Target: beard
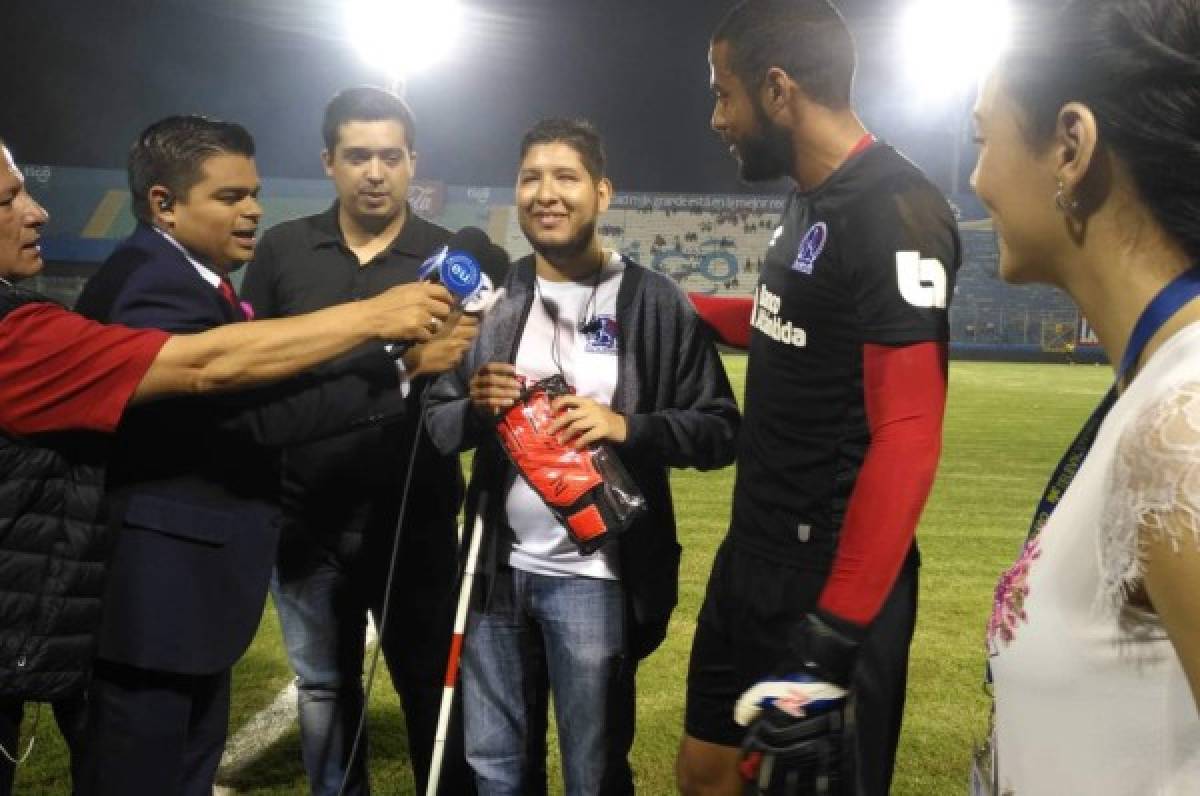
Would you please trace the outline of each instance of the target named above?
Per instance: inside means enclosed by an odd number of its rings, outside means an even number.
[[[596,233],[597,220],[593,220],[581,226],[574,236],[562,243],[543,243],[538,241],[530,234],[530,230],[524,229],[525,234],[535,252],[551,263],[573,260],[587,251]]]
[[[771,121],[761,109],[756,106],[757,132],[739,142],[734,142],[740,157],[739,177],[747,183],[767,181],[791,175],[793,155],[790,137],[785,129]]]

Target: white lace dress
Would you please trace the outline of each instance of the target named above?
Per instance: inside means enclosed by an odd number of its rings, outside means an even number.
[[[1200,794],[1200,718],[1176,653],[1156,616],[1130,605],[1127,599],[1141,584],[1139,541],[1145,533],[1164,533],[1162,519],[1170,512],[1188,519],[1188,528],[1171,536],[1176,545],[1200,545],[1200,322],[1184,328],[1158,349],[1112,408],[1085,461],[1041,534],[1027,545],[1018,563],[1001,578],[987,635],[996,699],[996,741],[1000,792],[1017,796],[1143,796]]]

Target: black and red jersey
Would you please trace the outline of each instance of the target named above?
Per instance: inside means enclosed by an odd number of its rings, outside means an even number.
[[[948,341],[948,303],[961,256],[956,220],[943,196],[916,167],[887,145],[875,144],[849,159],[814,191],[792,193],[768,248],[755,294],[744,407],[732,515],[732,538],[765,554],[824,571],[832,561],[845,510],[870,440],[863,388],[863,345],[900,345]]]

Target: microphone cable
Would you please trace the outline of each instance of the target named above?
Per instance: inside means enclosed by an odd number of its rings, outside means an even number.
[[[336,796],[343,796],[355,766],[356,757],[366,726],[370,698],[391,606],[392,590],[410,494],[417,454],[422,444],[425,426],[425,413],[427,408],[428,390],[431,385],[425,385],[420,398],[420,410],[416,426],[414,441],[410,455],[401,498],[395,536],[393,541],[387,575],[384,585],[384,595],[378,623],[376,644],[371,656],[363,689],[363,703],[345,771]],[[370,775],[364,770],[364,775]]]

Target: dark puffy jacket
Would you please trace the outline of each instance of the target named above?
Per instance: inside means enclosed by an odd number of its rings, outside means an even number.
[[[79,693],[87,682],[99,623],[109,538],[101,520],[104,439],[98,434],[76,432],[16,438],[0,431],[0,698],[49,701]],[[0,283],[0,320],[22,304],[48,300],[43,297]]]

